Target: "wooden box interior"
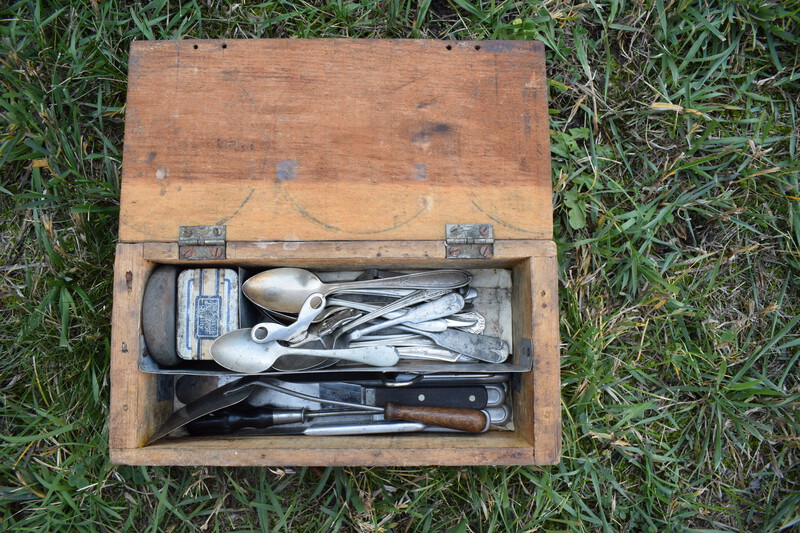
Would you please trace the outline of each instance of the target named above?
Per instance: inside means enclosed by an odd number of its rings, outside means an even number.
[[[144,447],[145,442],[172,411],[172,399],[158,401],[158,376],[138,371],[138,355],[142,349],[141,330],[141,298],[149,272],[159,263],[182,263],[176,260],[176,245],[119,244],[115,269],[115,298],[113,314],[110,452],[112,461],[125,464],[288,465],[545,464],[557,462],[560,454],[560,415],[555,247],[548,241],[496,242],[495,259],[457,263],[464,268],[508,268],[512,274],[512,301],[514,338],[534,339],[533,371],[522,374],[511,392],[514,423],[514,431],[494,431],[481,435],[437,434],[355,437],[235,437],[169,439]],[[294,266],[328,269],[362,267],[418,269],[454,267],[452,260],[431,256],[431,250],[442,247],[441,243],[306,242],[295,250],[285,251],[281,243],[260,244],[230,243],[228,258],[219,265],[268,266]]]

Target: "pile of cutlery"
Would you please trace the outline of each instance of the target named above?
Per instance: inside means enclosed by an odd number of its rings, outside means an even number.
[[[373,278],[325,284],[312,272],[295,268],[276,268],[254,275],[243,284],[243,294],[263,311],[268,320],[221,336],[211,347],[211,356],[223,367],[239,373],[260,373],[268,370],[289,371],[315,370],[344,361],[373,366],[392,366],[402,359],[427,360],[446,362],[468,362],[503,363],[509,356],[509,345],[500,338],[483,334],[486,323],[483,315],[469,308],[478,291],[469,287],[472,275],[463,270],[433,270],[384,277],[385,273],[372,273]]]

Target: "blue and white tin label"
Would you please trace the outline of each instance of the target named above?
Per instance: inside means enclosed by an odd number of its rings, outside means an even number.
[[[220,330],[220,318],[222,314],[222,298],[218,296],[198,296],[195,301],[195,337],[198,339],[216,339],[221,335]]]
[[[210,346],[216,338],[238,328],[238,299],[239,289],[238,276],[235,270],[225,269],[204,268],[183,270],[179,275],[178,282],[177,350],[180,357],[189,360],[211,360]]]

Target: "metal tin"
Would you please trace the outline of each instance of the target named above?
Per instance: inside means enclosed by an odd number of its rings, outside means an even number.
[[[178,276],[177,335],[177,351],[180,358],[188,360],[211,360],[210,347],[213,341],[224,334],[239,328],[239,280],[237,272],[232,269],[201,268],[184,270]]]

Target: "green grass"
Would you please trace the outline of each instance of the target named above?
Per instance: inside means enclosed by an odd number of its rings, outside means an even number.
[[[22,1],[0,9],[0,378],[0,530],[176,531],[585,531],[788,531],[800,528],[800,200],[798,150],[800,131],[800,2],[759,0],[548,2],[406,0],[217,2],[211,1],[127,3],[116,0]],[[560,257],[564,453],[561,465],[539,468],[443,468],[259,469],[115,467],[107,461],[108,370],[112,264],[116,234],[128,47],[133,39],[331,37],[369,38],[540,39],[546,44],[550,85],[555,227]]]

